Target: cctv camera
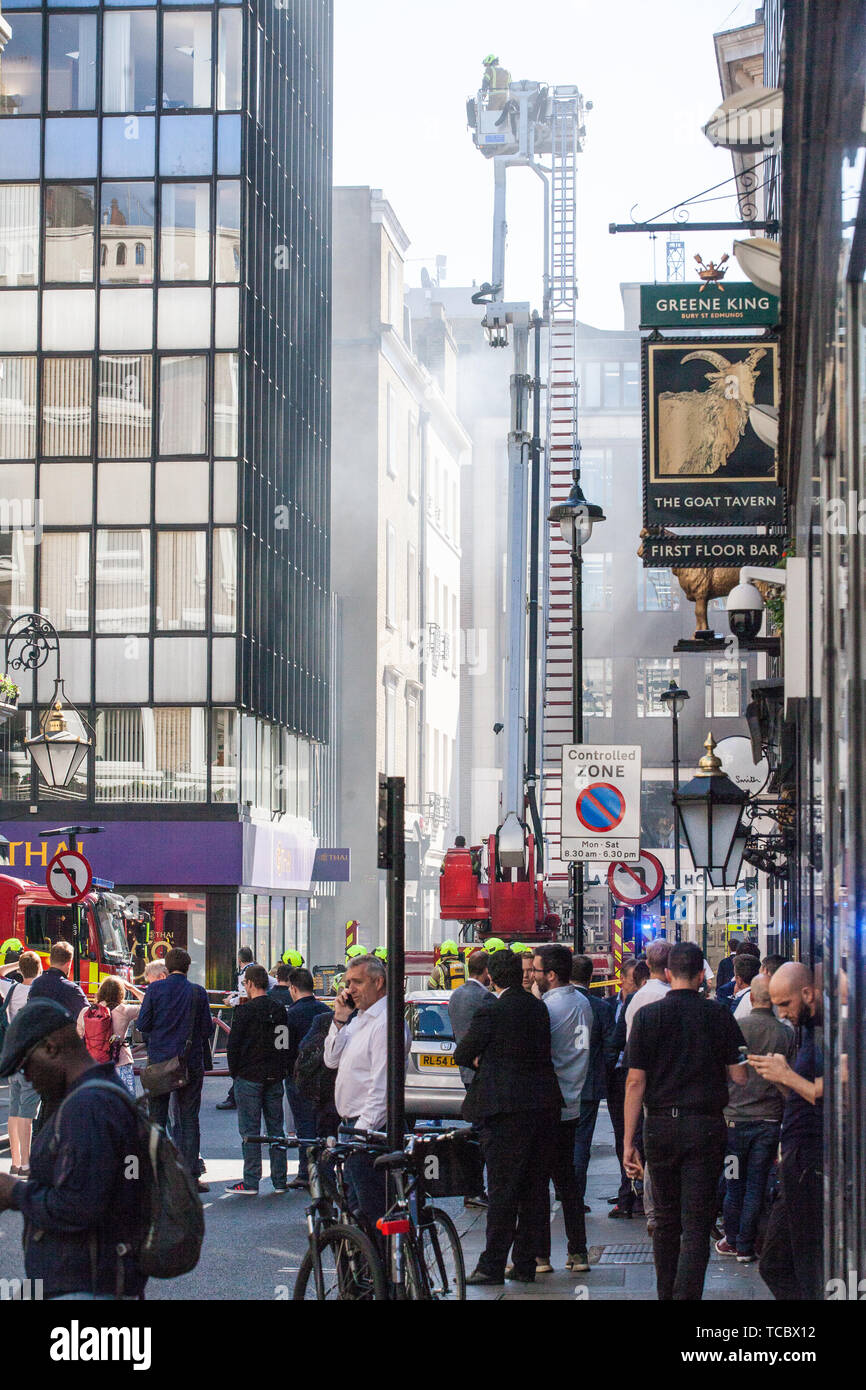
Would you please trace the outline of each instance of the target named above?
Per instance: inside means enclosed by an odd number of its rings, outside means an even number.
[[[501,733],[504,727],[504,724],[500,722],[496,722],[493,727],[493,731],[496,736]]]
[[[762,625],[764,604],[761,594],[753,584],[741,583],[733,588],[727,598],[727,610],[730,629],[733,635],[739,639],[754,639],[758,634]]]

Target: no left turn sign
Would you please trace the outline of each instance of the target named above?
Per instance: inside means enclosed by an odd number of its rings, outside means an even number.
[[[46,873],[46,884],[51,894],[57,901],[70,904],[81,902],[88,894],[92,886],[92,870],[89,861],[81,854],[76,851],[64,850],[55,855],[48,865]]]
[[[664,884],[665,875],[663,865],[654,855],[644,851],[636,862],[616,862],[611,864],[608,871],[608,886],[613,896],[621,903],[631,906],[641,905],[650,902],[659,895]]]

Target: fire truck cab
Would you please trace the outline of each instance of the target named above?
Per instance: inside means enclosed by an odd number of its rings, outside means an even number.
[[[90,893],[80,904],[70,905],[59,903],[44,885],[0,873],[0,940],[15,936],[42,958],[43,969],[47,967],[51,946],[59,940],[67,940],[75,951],[71,978],[91,997],[95,996],[101,980],[108,975],[115,975],[125,980],[131,979],[131,958],[122,914],[117,909],[113,895],[97,891]]]

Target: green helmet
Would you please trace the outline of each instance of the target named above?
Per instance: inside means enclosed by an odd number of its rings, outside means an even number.
[[[301,953],[295,950],[286,950],[281,957],[281,962],[298,969],[304,965],[304,959]]]
[[[457,942],[452,939],[446,939],[439,945],[439,956],[459,956],[459,947]]]
[[[532,954],[532,948],[522,943],[515,942],[511,944],[510,949],[515,954],[523,955]]]
[[[347,948],[346,955],[346,961],[348,962],[354,958],[368,954],[367,949],[363,946],[357,943]]]
[[[19,955],[25,949],[22,943],[16,936],[5,940],[0,947],[0,963],[5,964],[7,961],[7,953],[16,951]]]
[[[498,56],[490,53],[483,61],[484,66],[498,65],[499,61]]]
[[[483,944],[483,949],[489,953],[493,953],[507,949],[506,944],[501,938],[495,937],[489,937]]]
[[[375,948],[372,954],[383,961],[387,962],[388,954],[387,947],[379,947]]]

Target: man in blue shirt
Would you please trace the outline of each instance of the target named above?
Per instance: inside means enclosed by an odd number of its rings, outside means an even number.
[[[801,963],[784,963],[770,979],[770,997],[781,1019],[787,1019],[800,1031],[798,1052],[792,1069],[783,1054],[748,1055],[748,1062],[762,1078],[787,1089],[781,1129],[780,1193],[772,1208],[760,1259],[759,1272],[777,1300],[814,1301],[823,1299],[823,1055],[821,1043],[822,996],[810,970]]]
[[[71,982],[68,978],[74,958],[73,946],[65,940],[59,940],[51,947],[49,955],[49,967],[34,981],[30,991],[29,1002],[39,998],[49,998],[68,1010],[75,1019],[87,1004],[87,999],[80,986]]]
[[[193,1175],[199,1172],[200,1123],[199,1118],[204,1074],[212,1065],[210,1042],[212,1024],[207,994],[203,987],[191,983],[186,977],[192,960],[184,949],[172,948],[165,957],[168,976],[151,984],[147,989],[137,1020],[137,1026],[146,1043],[150,1065],[185,1054],[188,1073],[187,1083],[172,1093],[148,1096],[149,1118],[164,1129],[167,1123],[170,1099],[174,1095],[177,1107],[174,1140]],[[199,1181],[199,1191],[208,1191],[207,1185]]]

